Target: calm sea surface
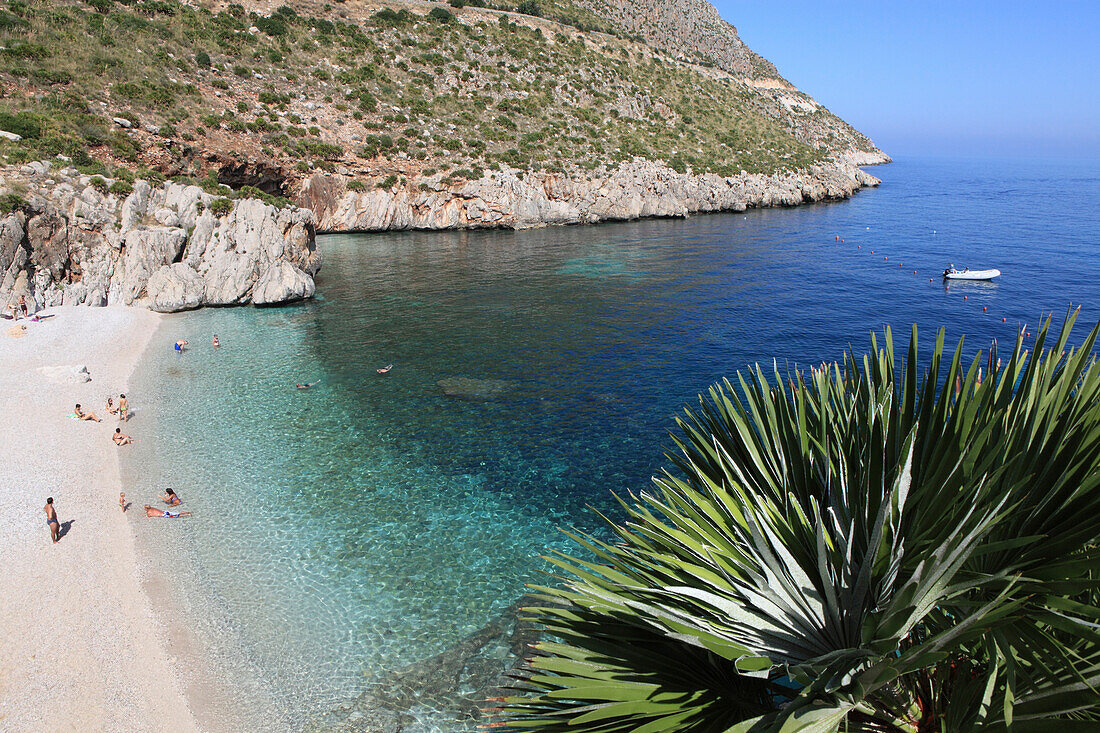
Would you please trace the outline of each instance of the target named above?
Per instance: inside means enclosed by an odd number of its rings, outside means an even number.
[[[540,552],[571,546],[558,527],[599,528],[587,505],[611,509],[610,493],[643,489],[661,465],[674,415],[715,381],[755,362],[807,366],[867,348],[870,332],[889,324],[902,347],[915,321],[927,346],[942,325],[950,343],[965,335],[971,350],[1012,339],[1019,324],[1080,304],[1085,325],[1100,319],[1100,175],[1095,164],[906,160],[872,170],[884,183],[845,202],[789,209],[531,231],[335,235],[319,238],[325,257],[315,302],[278,309],[210,309],[167,319],[131,388],[138,411],[130,432],[142,439],[124,467],[138,505],[166,486],[175,486],[196,518],[171,525],[133,520],[150,559],[161,542],[174,542],[189,568],[185,602],[201,614],[198,628],[228,660],[263,680],[276,717],[297,725],[411,663],[438,653],[479,628],[515,601],[529,582],[543,582]],[[998,268],[1005,274],[994,283],[944,287],[939,274],[948,265]],[[426,705],[412,712],[425,730],[449,730],[446,715]],[[189,339],[193,349],[181,356],[170,349],[175,338]],[[299,392],[294,383],[316,380],[316,388]],[[156,436],[143,434],[143,420],[156,424]]]

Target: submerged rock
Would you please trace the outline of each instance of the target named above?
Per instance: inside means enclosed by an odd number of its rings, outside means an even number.
[[[471,400],[491,400],[499,398],[514,390],[518,384],[508,380],[459,377],[440,379],[437,384],[447,396]]]
[[[352,703],[320,716],[305,726],[305,732],[338,731],[345,733],[409,733],[425,729],[418,717],[439,718],[458,723],[464,730],[486,722],[482,709],[488,698],[506,694],[502,687],[514,683],[510,676],[523,660],[525,650],[539,638],[539,630],[519,617],[519,610],[531,598],[524,598],[485,626],[434,657],[415,662],[374,682]]]

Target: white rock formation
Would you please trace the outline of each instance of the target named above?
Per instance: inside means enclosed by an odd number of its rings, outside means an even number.
[[[18,171],[0,170],[0,191],[18,187],[27,206],[0,219],[0,306],[24,296],[38,308],[62,303],[76,305],[138,304],[160,311],[182,310],[206,305],[271,304],[311,297],[314,292],[313,276],[321,266],[311,211],[291,207],[280,209],[255,199],[235,200],[229,213],[216,217],[209,209],[216,197],[198,187],[167,183],[155,187],[139,180],[125,199],[90,186],[91,179],[70,168],[54,171],[50,180],[38,180],[51,164],[35,162]]]
[[[91,377],[85,365],[63,365],[59,366],[48,366],[40,367],[38,370],[49,382],[57,384],[79,384],[91,381]]]
[[[480,179],[444,186],[438,177],[415,179],[394,189],[373,188],[358,192],[346,190],[348,179],[334,174],[315,174],[304,182],[298,196],[298,204],[313,210],[323,231],[371,231],[401,229],[504,228],[521,229],[556,224],[589,223],[650,217],[686,216],[697,212],[736,211],[759,207],[788,206],[822,200],[846,198],[863,187],[878,185],[879,180],[847,161],[818,166],[806,172],[768,176],[744,173],[730,177],[706,174],[679,173],[659,163],[641,160],[621,166],[609,175],[585,177],[553,173],[524,174],[512,169],[488,172]]]

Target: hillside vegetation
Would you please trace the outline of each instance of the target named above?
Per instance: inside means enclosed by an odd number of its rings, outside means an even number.
[[[600,15],[595,0],[546,0],[490,9],[477,0],[445,3],[367,3],[194,6],[166,0],[64,2],[10,0],[0,10],[0,129],[22,136],[21,142],[0,141],[0,154],[10,163],[64,154],[85,172],[195,177],[279,195],[294,180],[317,170],[340,172],[358,179],[355,186],[392,185],[399,179],[441,173],[455,180],[480,177],[485,170],[505,166],[522,171],[603,172],[638,157],[666,163],[675,170],[724,174],[801,170],[847,149],[875,150],[871,142],[795,89],[760,88],[752,77],[777,78],[765,65],[740,77],[714,64],[698,65],[677,61],[615,14]]]

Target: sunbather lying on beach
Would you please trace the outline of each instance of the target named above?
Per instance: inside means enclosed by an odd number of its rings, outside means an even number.
[[[101,420],[92,412],[83,412],[80,404],[76,404],[73,413],[76,418],[86,421],[93,421],[100,422]]]
[[[167,510],[161,510],[146,504],[144,507],[148,517],[153,518],[174,518],[189,517],[193,514],[190,512],[182,512]]]
[[[165,494],[160,497],[164,503],[176,506],[180,505],[182,501],[174,491],[172,488],[167,488]]]
[[[114,443],[119,446],[132,444],[134,441],[131,436],[122,433],[120,428],[116,428],[114,435],[111,437]]]

